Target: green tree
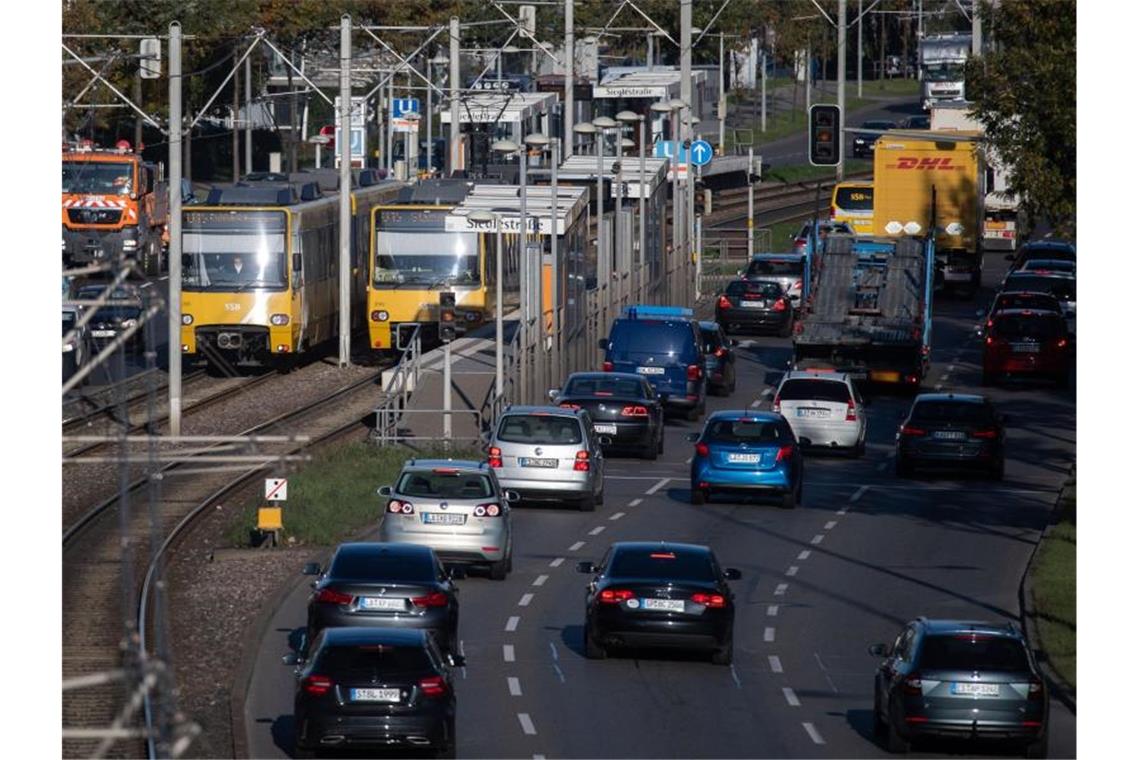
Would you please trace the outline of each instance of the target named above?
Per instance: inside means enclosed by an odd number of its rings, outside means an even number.
[[[967,67],[967,93],[976,106],[971,114],[982,122],[988,139],[1011,170],[1013,191],[1019,193],[1032,220],[1043,219],[1054,226],[1075,226],[1076,189],[1076,0],[1053,0],[1046,4],[1035,0],[1002,0],[999,7],[984,6],[984,28],[991,30],[991,50],[979,58],[971,59]]]

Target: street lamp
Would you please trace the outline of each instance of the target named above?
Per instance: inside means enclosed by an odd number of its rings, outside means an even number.
[[[638,272],[637,289],[639,302],[644,294],[642,293],[645,258],[645,199],[647,191],[647,183],[645,173],[645,119],[643,115],[626,110],[618,113],[616,117],[619,122],[629,124],[635,121],[638,125],[639,174],[638,211],[639,217]]]
[[[599,229],[604,215],[604,181],[605,169],[603,164],[605,135],[605,131],[620,128],[620,124],[612,118],[605,116],[599,116],[591,122],[598,131],[597,149],[598,167],[597,185],[598,213],[597,217]],[[604,275],[607,288],[607,296],[606,303],[612,302],[612,282],[615,235],[611,234],[606,239],[608,244],[605,251],[601,250],[602,237],[599,233],[599,261],[604,261]],[[608,323],[609,316],[608,308],[603,313],[603,323]]]
[[[581,122],[573,125],[572,130],[575,133],[582,135],[594,135],[598,130],[591,122]]]
[[[495,331],[496,336],[495,355],[495,381],[496,401],[501,404],[504,390],[503,345],[503,300],[502,289],[503,277],[502,232],[500,214],[491,211],[479,209],[469,212],[468,219],[479,224],[494,224],[496,235],[496,242],[495,288],[496,296],[495,319],[496,326]]]
[[[526,210],[526,151],[512,140],[496,140],[491,146],[492,151],[508,156],[517,154],[519,158],[520,176],[520,212],[519,216],[520,266],[520,275],[523,283],[529,282],[529,262],[526,253],[526,231],[527,227]],[[526,396],[527,382],[529,378],[525,357],[528,333],[529,305],[526,299],[520,298],[522,312],[522,317],[519,321],[519,348],[522,361],[518,361],[521,392],[520,402],[525,403],[529,400]]]
[[[683,208],[683,224],[684,256],[683,265],[692,261],[694,252],[692,228],[694,213],[693,207],[694,203],[693,168],[690,163],[686,167],[685,190],[685,198]],[[676,109],[678,114],[678,137],[683,133],[691,136],[691,128],[692,112],[687,103],[679,98],[670,100],[670,105]],[[682,121],[681,110],[689,109],[688,117],[689,128],[682,130]]]
[[[553,360],[547,359],[543,364],[543,377],[538,389],[541,392],[562,377],[561,368],[562,353],[560,320],[558,312],[561,301],[559,287],[558,232],[557,226],[558,210],[558,200],[557,173],[560,144],[560,140],[541,133],[533,133],[523,138],[526,145],[538,151],[550,151],[551,179],[550,215],[551,288],[552,324],[553,339],[550,343]],[[543,354],[547,353],[548,342],[542,296],[541,257],[532,286],[532,300],[539,304],[539,330]],[[553,378],[547,375],[548,371],[555,373]]]
[[[673,144],[673,148],[670,152],[670,158],[672,177],[673,231],[672,251],[674,260],[680,246],[680,204],[678,175],[680,151],[680,144],[676,122],[676,116],[679,109],[673,104],[681,101],[674,100],[654,103],[649,107],[656,112],[670,114],[670,134]],[[667,267],[671,271],[673,266]]]

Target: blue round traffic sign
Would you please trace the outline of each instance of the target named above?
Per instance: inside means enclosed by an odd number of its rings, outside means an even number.
[[[704,140],[695,140],[691,142],[689,150],[690,160],[693,165],[700,166],[708,164],[711,160],[713,156],[713,150],[710,144]]]

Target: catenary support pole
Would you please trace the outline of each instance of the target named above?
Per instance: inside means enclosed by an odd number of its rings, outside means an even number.
[[[561,294],[560,279],[561,268],[559,263],[557,226],[558,212],[558,162],[561,144],[556,135],[549,142],[551,169],[551,303],[552,307],[551,322],[551,342],[553,349],[553,355],[548,357],[548,371],[554,372],[552,380],[548,385],[561,381],[564,376],[561,368],[562,344],[559,310]],[[544,317],[543,332],[543,341],[547,340]],[[540,392],[546,390],[540,387]]]
[[[387,167],[389,176],[391,176],[394,170],[395,162],[393,152],[393,125],[394,103],[395,94],[394,85],[396,77],[394,72],[389,79],[388,84],[387,113],[385,137]],[[407,154],[405,154],[405,162],[407,159]]]
[[[429,176],[432,174],[434,166],[433,161],[433,155],[434,151],[432,130],[433,86],[434,82],[433,73],[433,66],[430,58],[425,54],[425,62],[427,78],[429,83],[426,94],[426,107],[425,111],[427,140],[426,145],[426,169]]]
[[[569,156],[573,154],[573,136],[572,127],[576,120],[574,102],[574,32],[573,27],[574,19],[573,0],[565,0],[564,11],[564,45],[565,65],[563,127],[564,155]]]
[[[240,154],[239,117],[240,103],[239,74],[239,54],[235,51],[234,55],[235,63],[235,70],[232,85],[233,89],[232,106],[232,174],[235,182],[239,179],[241,158]]]
[[[460,69],[460,23],[458,17],[454,16],[450,19],[450,32],[449,61],[450,65],[449,86],[450,103],[449,164],[449,172],[454,172],[462,168],[459,89]]]
[[[648,185],[646,178],[645,153],[645,117],[643,114],[638,122],[639,134],[639,190],[638,207],[639,211],[638,248],[638,278],[637,282],[638,294],[637,303],[642,302],[645,296],[645,273],[644,269],[646,240],[645,201]]]
[[[245,173],[253,172],[252,121],[252,77],[251,56],[246,56],[244,66],[245,110]]]
[[[502,218],[496,214],[494,219],[496,235],[495,243],[496,249],[496,269],[495,273],[496,283],[495,289],[496,293],[496,321],[495,332],[496,336],[495,359],[495,380],[496,398],[501,400],[504,392],[503,317],[503,261],[502,238]]]
[[[978,0],[973,0],[972,5],[971,21],[972,27],[972,54],[979,57],[982,53],[982,21],[980,13],[980,5]]]
[[[683,120],[683,139],[688,143],[693,139],[692,122],[694,107],[692,84],[692,8],[693,0],[680,0],[680,53],[681,75],[681,99],[685,104],[685,109],[677,115]],[[686,167],[685,189],[686,197],[683,207],[683,266],[688,266],[692,256],[692,193],[693,189],[691,161]],[[681,292],[685,292],[688,288],[683,288]]]
[[[722,31],[719,35],[718,82],[718,122],[719,130],[718,151],[720,155],[724,155],[725,133],[727,106],[724,79],[724,34]]]
[[[451,366],[452,360],[451,341],[447,341],[442,345],[444,350],[442,387],[443,397],[443,435],[445,448],[449,448],[452,437],[452,391]]]
[[[838,33],[837,58],[837,102],[839,106],[839,123],[838,128],[839,142],[839,162],[836,168],[836,181],[843,181],[844,175],[845,145],[847,141],[844,131],[847,46],[847,0],[839,0],[837,25]]]
[[[169,286],[168,293],[169,435],[177,437],[181,434],[182,349],[181,332],[181,309],[182,197],[181,190],[182,168],[182,85],[181,62],[181,25],[173,21],[169,27],[169,141],[168,145],[169,213],[169,229],[170,237],[168,253]]]
[[[530,321],[534,311],[533,300],[530,293],[531,273],[534,263],[530,257],[527,214],[527,163],[528,153],[526,144],[522,143],[519,150],[520,170],[520,222],[519,229],[520,251],[520,269],[522,305],[519,324],[522,331],[519,344],[520,356],[520,375],[521,397],[519,401],[524,404],[533,403],[530,391],[531,372],[528,365],[530,352],[528,344],[533,340],[533,328]]]
[[[766,91],[767,87],[766,60],[766,50],[761,47],[760,58],[761,80],[761,132],[766,134],[767,118],[767,102]]]
[[[863,95],[863,0],[858,0],[857,33],[857,97],[862,99]]]
[[[754,163],[753,149],[750,145],[748,155],[747,177],[748,179],[747,214],[747,251],[749,262],[754,254],[754,187],[752,179],[753,161]]]
[[[136,104],[142,104],[143,90],[141,65],[141,61],[139,69],[135,74],[133,83],[134,87],[134,100]],[[141,115],[137,115],[135,121],[135,127],[133,147],[136,152],[139,152],[139,145],[142,144],[143,134],[143,119]]]
[[[350,365],[351,316],[350,312],[351,270],[351,212],[350,208],[351,182],[351,129],[352,121],[351,74],[351,40],[352,22],[348,14],[341,16],[339,81],[340,91],[340,118],[342,137],[336,148],[340,151],[339,214],[339,367],[346,367]]]

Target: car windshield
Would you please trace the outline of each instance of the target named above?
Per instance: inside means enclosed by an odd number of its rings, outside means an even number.
[[[563,392],[564,396],[580,397],[587,396],[608,397],[612,396],[621,397],[645,398],[644,387],[641,381],[630,378],[590,377],[586,378],[572,378],[567,384]]]
[[[757,420],[749,418],[713,420],[709,423],[705,435],[705,442],[728,444],[742,443],[772,444],[784,442],[785,436],[778,422],[773,420]]]
[[[410,581],[433,581],[435,577],[435,570],[430,554],[426,552],[404,553],[384,552],[378,547],[368,551],[338,551],[327,574],[334,579],[350,579],[403,582]]]
[[[716,581],[716,574],[711,554],[702,552],[688,551],[663,547],[659,549],[618,549],[612,559],[608,569],[608,576],[616,578],[642,578],[651,579],[664,578],[689,581]]]
[[[335,679],[370,679],[381,676],[394,676],[425,673],[434,669],[425,648],[414,646],[398,646],[378,644],[361,645],[324,647],[318,654],[315,661],[316,672],[324,673]]]
[[[776,299],[781,297],[784,291],[778,283],[762,281],[749,281],[737,280],[729,283],[726,289],[727,295],[737,297],[747,295],[758,295],[766,299]]]
[[[1061,308],[1055,297],[1046,294],[1034,293],[1000,293],[995,303],[994,311],[1006,309],[1034,309],[1054,311],[1060,314]]]
[[[82,162],[62,162],[62,193],[73,194],[128,195],[132,192],[132,163],[126,162],[80,161]]]
[[[580,424],[576,417],[571,417],[542,414],[533,415],[508,415],[503,418],[498,429],[497,438],[502,441],[516,443],[556,445],[566,445],[582,443],[582,434]]]
[[[873,192],[871,188],[840,187],[836,189],[834,205],[844,211],[871,211],[873,207]]]
[[[799,261],[753,260],[746,271],[746,277],[778,276],[799,277],[803,275],[803,263]]]
[[[1005,289],[1029,292],[1039,292],[1053,294],[1058,300],[1076,301],[1076,279],[1064,277],[1049,277],[1030,274],[1016,274],[1010,276],[1005,283]]]
[[[406,286],[435,287],[450,284],[464,286],[480,285],[480,276],[476,232],[447,232],[440,230],[423,230],[407,231],[382,229],[377,234],[377,255],[373,280],[376,288],[397,288]]]
[[[252,289],[261,287],[284,288],[286,283],[285,215],[282,211],[215,210],[185,209],[183,223],[183,237],[182,280],[184,289],[194,291],[228,291]]]
[[[993,422],[993,409],[986,404],[970,402],[936,401],[921,401],[916,404],[911,414],[911,419],[915,421],[932,422],[953,422],[986,424]]]
[[[1070,273],[1075,271],[1075,262],[1056,259],[1044,258],[1030,258],[1022,269],[1034,271],[1051,271],[1066,272]]]
[[[457,470],[436,469],[430,470],[404,472],[397,486],[397,491],[402,495],[421,497],[463,499],[489,498],[494,496],[494,489],[488,475]]]
[[[801,400],[845,403],[852,398],[846,383],[824,379],[791,379],[781,385],[777,395],[781,401],[797,401]]]
[[[652,357],[660,359],[662,364],[681,362],[689,354],[687,350],[690,345],[696,351],[695,341],[691,323],[648,320],[616,320],[613,326],[610,337],[612,348],[611,361],[639,361]]]
[[[1008,315],[995,319],[992,328],[993,336],[1006,339],[1015,338],[1046,339],[1062,335],[1067,331],[1067,327],[1061,318],[1055,315],[1045,316]]]
[[[939,670],[1021,672],[1029,672],[1029,664],[1024,647],[1018,641],[1004,637],[959,635],[930,635],[922,642],[918,659],[918,667],[927,670]]]

